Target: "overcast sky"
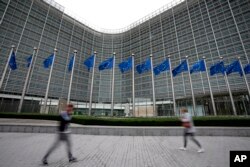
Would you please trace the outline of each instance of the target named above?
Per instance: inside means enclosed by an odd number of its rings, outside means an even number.
[[[68,10],[73,12],[84,19],[89,23],[105,29],[116,29],[123,28],[127,26],[141,18],[149,14],[163,6],[174,0],[54,0],[63,6]]]

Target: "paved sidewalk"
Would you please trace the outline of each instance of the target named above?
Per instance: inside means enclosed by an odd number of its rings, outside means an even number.
[[[73,145],[73,152],[79,161],[73,164],[69,164],[66,157],[66,150],[63,144],[53,153],[49,159],[49,166],[54,167],[62,167],[66,166],[75,167],[153,167],[229,167],[229,150],[250,150],[250,138],[246,137],[196,137],[203,145],[207,152],[200,154],[196,152],[197,148],[191,141],[188,142],[188,151],[181,151],[177,149],[181,146],[183,141],[181,136],[177,137],[161,136],[158,137],[154,136],[104,136],[82,135],[72,135]],[[55,139],[55,134],[18,133],[0,133],[0,167],[33,167],[42,166],[40,160]]]

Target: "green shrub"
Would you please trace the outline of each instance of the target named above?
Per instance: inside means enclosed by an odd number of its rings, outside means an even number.
[[[181,126],[181,124],[178,118],[176,117],[158,117],[144,118],[138,117],[140,118],[131,117],[127,118],[123,117],[93,117],[81,115],[75,115],[77,116],[73,116],[72,123],[75,123],[85,125],[93,125],[116,126]],[[196,126],[217,126],[246,127],[250,127],[250,117],[230,116],[218,116],[216,117],[210,116],[206,117],[194,117],[194,122]],[[52,120],[58,120],[60,116],[56,115],[44,114],[40,114],[20,113],[22,114],[14,113],[0,113],[0,118],[14,118],[29,119]]]

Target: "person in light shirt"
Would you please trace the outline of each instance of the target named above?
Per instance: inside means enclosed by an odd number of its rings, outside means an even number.
[[[69,125],[71,121],[71,116],[73,112],[73,104],[68,104],[66,110],[67,111],[62,111],[60,115],[60,121],[58,129],[58,136],[55,142],[50,148],[45,155],[42,160],[43,165],[48,165],[47,159],[52,152],[58,147],[61,141],[65,142],[67,147],[67,151],[69,160],[69,162],[75,162],[77,161],[75,157],[73,157],[71,149],[71,143],[70,136]]]
[[[179,149],[185,151],[187,150],[187,138],[189,135],[191,139],[199,148],[197,152],[200,153],[204,152],[204,150],[201,145],[199,141],[195,138],[195,132],[196,132],[192,118],[193,117],[189,114],[187,109],[186,108],[182,108],[180,109],[181,115],[182,126],[184,127],[184,131],[183,135],[184,139],[184,147],[180,147]]]

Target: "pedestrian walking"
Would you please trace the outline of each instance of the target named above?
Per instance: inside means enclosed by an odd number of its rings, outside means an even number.
[[[68,128],[71,121],[71,116],[73,112],[73,104],[67,104],[66,111],[61,112],[60,116],[60,120],[58,129],[58,133],[57,138],[53,144],[49,149],[45,155],[42,160],[42,162],[44,165],[48,165],[48,161],[47,160],[50,154],[59,146],[60,142],[65,142],[67,147],[67,151],[69,160],[69,162],[76,162],[76,158],[72,156],[72,146],[70,138],[70,133],[71,133]]]
[[[182,126],[184,127],[184,131],[183,135],[184,139],[184,147],[180,147],[179,149],[185,151],[187,150],[187,139],[189,135],[191,139],[199,148],[197,152],[200,153],[204,152],[204,150],[201,145],[199,141],[195,138],[195,132],[196,132],[192,118],[191,114],[189,114],[187,108],[182,108],[180,109],[181,115]]]

